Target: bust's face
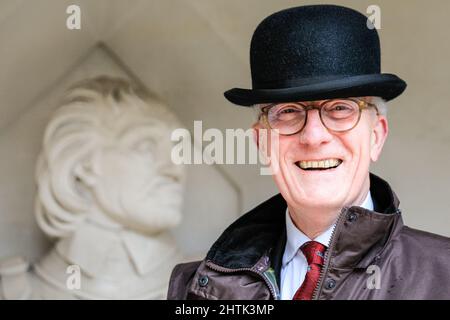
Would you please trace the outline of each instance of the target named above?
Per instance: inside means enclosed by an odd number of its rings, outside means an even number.
[[[280,191],[288,204],[295,207],[319,209],[323,208],[340,210],[344,205],[350,205],[363,200],[369,184],[369,163],[378,159],[387,134],[387,119],[383,116],[377,116],[375,109],[366,109],[362,111],[360,122],[354,129],[343,133],[333,133],[323,126],[317,110],[309,110],[307,123],[301,132],[290,136],[277,135],[279,142],[279,157],[271,157],[271,166],[278,162],[279,170],[275,170],[274,179]],[[300,168],[299,161],[313,161],[339,158],[342,162],[338,167],[324,170],[307,170]],[[254,126],[256,129],[264,127],[259,123]]]
[[[160,102],[148,96],[138,88],[121,78],[98,77],[93,79],[88,79],[69,90],[63,98],[61,107],[56,110],[46,128],[41,155],[38,162],[36,176],[38,187],[36,211],[36,218],[43,231],[53,237],[65,237],[70,235],[88,218],[101,225],[110,226],[118,223],[128,228],[148,234],[164,231],[178,224],[181,218],[181,208],[183,196],[184,169],[171,161],[172,142],[171,133],[178,125],[176,117]]]
[[[112,135],[109,143],[98,149],[92,157],[92,166],[95,173],[92,189],[95,200],[102,211],[124,225],[141,231],[150,233],[162,231],[176,225],[181,220],[181,208],[183,193],[180,168],[172,164],[170,157],[171,145],[169,128],[163,123],[158,120],[152,119],[123,119],[125,124],[121,130],[117,130],[118,134]],[[120,127],[120,121],[114,125]]]

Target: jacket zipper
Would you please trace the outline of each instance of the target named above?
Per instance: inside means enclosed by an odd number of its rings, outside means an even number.
[[[331,258],[331,254],[334,249],[335,244],[336,240],[336,235],[343,219],[349,207],[344,207],[341,211],[336,223],[336,225],[332,232],[332,234],[330,240],[330,245],[328,249],[325,254],[324,261],[324,265],[321,270],[319,276],[319,280],[313,292],[312,300],[317,300],[322,289],[325,276],[328,271]]]
[[[207,260],[206,265],[207,266],[213,270],[220,272],[230,273],[246,271],[256,274],[262,278],[269,289],[270,292],[272,296],[276,301],[277,299],[277,295],[269,279],[262,273],[255,270],[251,268],[243,268],[231,269],[219,266]]]

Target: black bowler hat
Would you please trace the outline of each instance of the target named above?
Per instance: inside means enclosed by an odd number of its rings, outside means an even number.
[[[376,29],[367,27],[371,25],[366,16],[352,9],[334,5],[313,5],[296,7],[277,12],[264,19],[257,27],[251,40],[250,57],[252,80],[252,89],[235,88],[224,92],[225,97],[233,103],[244,106],[260,103],[320,100],[324,99],[367,96],[380,96],[388,101],[400,95],[406,89],[406,83],[394,74],[380,73],[380,43]]]

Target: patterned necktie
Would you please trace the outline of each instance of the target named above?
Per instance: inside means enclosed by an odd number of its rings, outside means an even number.
[[[305,278],[300,288],[296,292],[292,300],[311,300],[314,290],[317,285],[319,278],[321,269],[323,265],[324,261],[324,254],[326,250],[326,246],[318,242],[314,241],[309,241],[304,244],[301,249],[307,260],[308,264],[308,270],[306,274]]]

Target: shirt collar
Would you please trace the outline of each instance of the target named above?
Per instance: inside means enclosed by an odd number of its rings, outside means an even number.
[[[283,266],[290,262],[294,257],[297,253],[300,247],[305,243],[312,240],[296,227],[291,218],[287,207],[286,212],[286,228],[287,240],[282,262]],[[313,240],[322,244],[328,248],[335,225],[334,223],[324,232],[318,236]],[[373,210],[373,201],[369,190],[365,199],[361,205],[361,207],[369,210]]]

